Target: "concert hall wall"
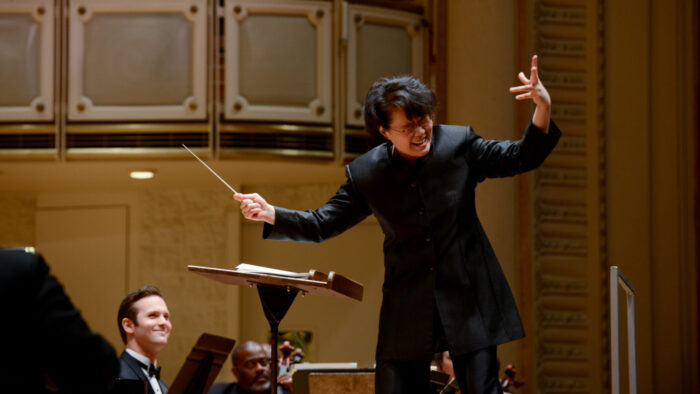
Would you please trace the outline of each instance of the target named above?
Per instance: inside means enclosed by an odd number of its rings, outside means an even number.
[[[514,363],[526,384],[518,393],[609,393],[610,354],[607,267],[619,266],[636,288],[637,371],[638,393],[695,392],[699,386],[698,257],[696,252],[698,217],[698,0],[660,2],[652,0],[526,0],[489,2],[446,0],[445,67],[441,123],[471,124],[483,137],[505,139],[518,138],[533,109],[515,102],[508,90],[521,70],[527,74],[530,56],[540,50],[542,79],[552,94],[554,117],[565,134],[555,152],[537,172],[511,179],[488,180],[477,188],[478,213],[512,287],[526,328],[526,339],[499,347],[501,363]],[[267,328],[254,290],[226,286],[185,271],[188,264],[232,268],[241,261],[295,271],[314,269],[339,272],[365,284],[364,302],[310,296],[298,297],[280,328],[313,331],[315,361],[352,361],[368,367],[373,363],[382,276],[381,229],[371,218],[336,239],[317,245],[262,241],[260,224],[243,220],[229,191],[196,161],[167,158],[152,160],[124,157],[110,160],[57,161],[27,160],[0,161],[0,246],[34,245],[43,254],[93,329],[103,334],[120,351],[122,347],[115,321],[118,302],[126,292],[149,283],[161,287],[171,312],[174,330],[161,358],[164,380],[170,383],[195,339],[204,331],[241,340],[267,338]],[[344,179],[343,160],[325,161],[279,158],[208,160],[209,164],[237,189],[264,195],[271,203],[305,209],[321,205]],[[147,182],[127,178],[133,169],[154,169],[155,178]],[[232,380],[227,362],[218,380]]]

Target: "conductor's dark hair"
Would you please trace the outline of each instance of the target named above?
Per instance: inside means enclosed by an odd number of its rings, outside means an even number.
[[[421,118],[433,115],[436,104],[435,93],[421,81],[411,76],[400,76],[388,78],[382,78],[374,82],[367,94],[364,106],[365,130],[381,140],[384,138],[379,131],[380,126],[387,130],[391,122],[390,116],[392,108],[403,109],[408,119]]]
[[[126,344],[126,333],[122,326],[122,321],[124,318],[128,318],[133,321],[135,325],[138,325],[137,316],[138,312],[134,306],[135,303],[141,299],[146,297],[155,295],[163,298],[161,291],[156,286],[145,286],[126,295],[121,302],[118,312],[118,316],[117,321],[120,334],[123,342]]]

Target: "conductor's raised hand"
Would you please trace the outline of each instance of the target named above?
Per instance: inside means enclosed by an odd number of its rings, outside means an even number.
[[[518,78],[523,85],[509,88],[511,93],[516,93],[515,100],[526,100],[531,99],[535,103],[537,107],[533,116],[533,124],[541,129],[546,131],[548,129],[551,107],[551,99],[548,92],[542,83],[538,75],[538,55],[533,55],[531,63],[530,75],[528,79],[523,72],[518,73]]]
[[[511,93],[519,93],[515,98],[518,100],[532,99],[537,106],[551,106],[551,100],[549,94],[540,80],[538,74],[537,55],[533,55],[531,63],[530,76],[528,79],[523,72],[518,73],[518,78],[523,85],[509,88]]]
[[[237,193],[233,197],[235,200],[240,202],[240,208],[243,216],[248,219],[256,221],[264,221],[270,224],[274,225],[275,221],[275,211],[274,207],[266,202],[261,196],[256,193],[247,194]]]

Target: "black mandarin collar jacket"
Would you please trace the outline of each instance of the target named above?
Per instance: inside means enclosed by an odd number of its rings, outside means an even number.
[[[524,332],[512,294],[495,254],[476,215],[475,202],[475,187],[486,178],[512,176],[538,167],[554,148],[562,132],[552,121],[547,134],[530,123],[519,141],[486,140],[476,134],[471,127],[439,125],[433,127],[432,145],[429,154],[410,164],[392,153],[391,144],[387,142],[376,147],[346,166],[347,180],[327,203],[315,210],[299,211],[276,207],[276,222],[274,226],[265,224],[263,238],[309,242],[319,242],[339,234],[371,214],[376,216],[385,236],[383,248],[385,271],[376,358],[380,360],[414,360],[430,358],[434,352],[432,339],[433,319],[436,305],[444,329],[448,345],[456,355],[521,338]]]

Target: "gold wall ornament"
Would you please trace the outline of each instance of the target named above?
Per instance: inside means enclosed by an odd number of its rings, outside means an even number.
[[[606,372],[608,339],[602,334],[607,326],[606,283],[602,280],[606,264],[605,186],[604,73],[604,9],[602,0],[525,0],[531,12],[530,29],[521,30],[534,46],[530,51],[538,55],[539,76],[552,96],[551,117],[564,133],[555,150],[530,179],[532,183],[528,189],[531,213],[531,281],[523,283],[531,287],[533,317],[530,326],[534,331],[531,342],[533,369],[525,372],[534,379],[529,393],[609,393],[609,380]]]

